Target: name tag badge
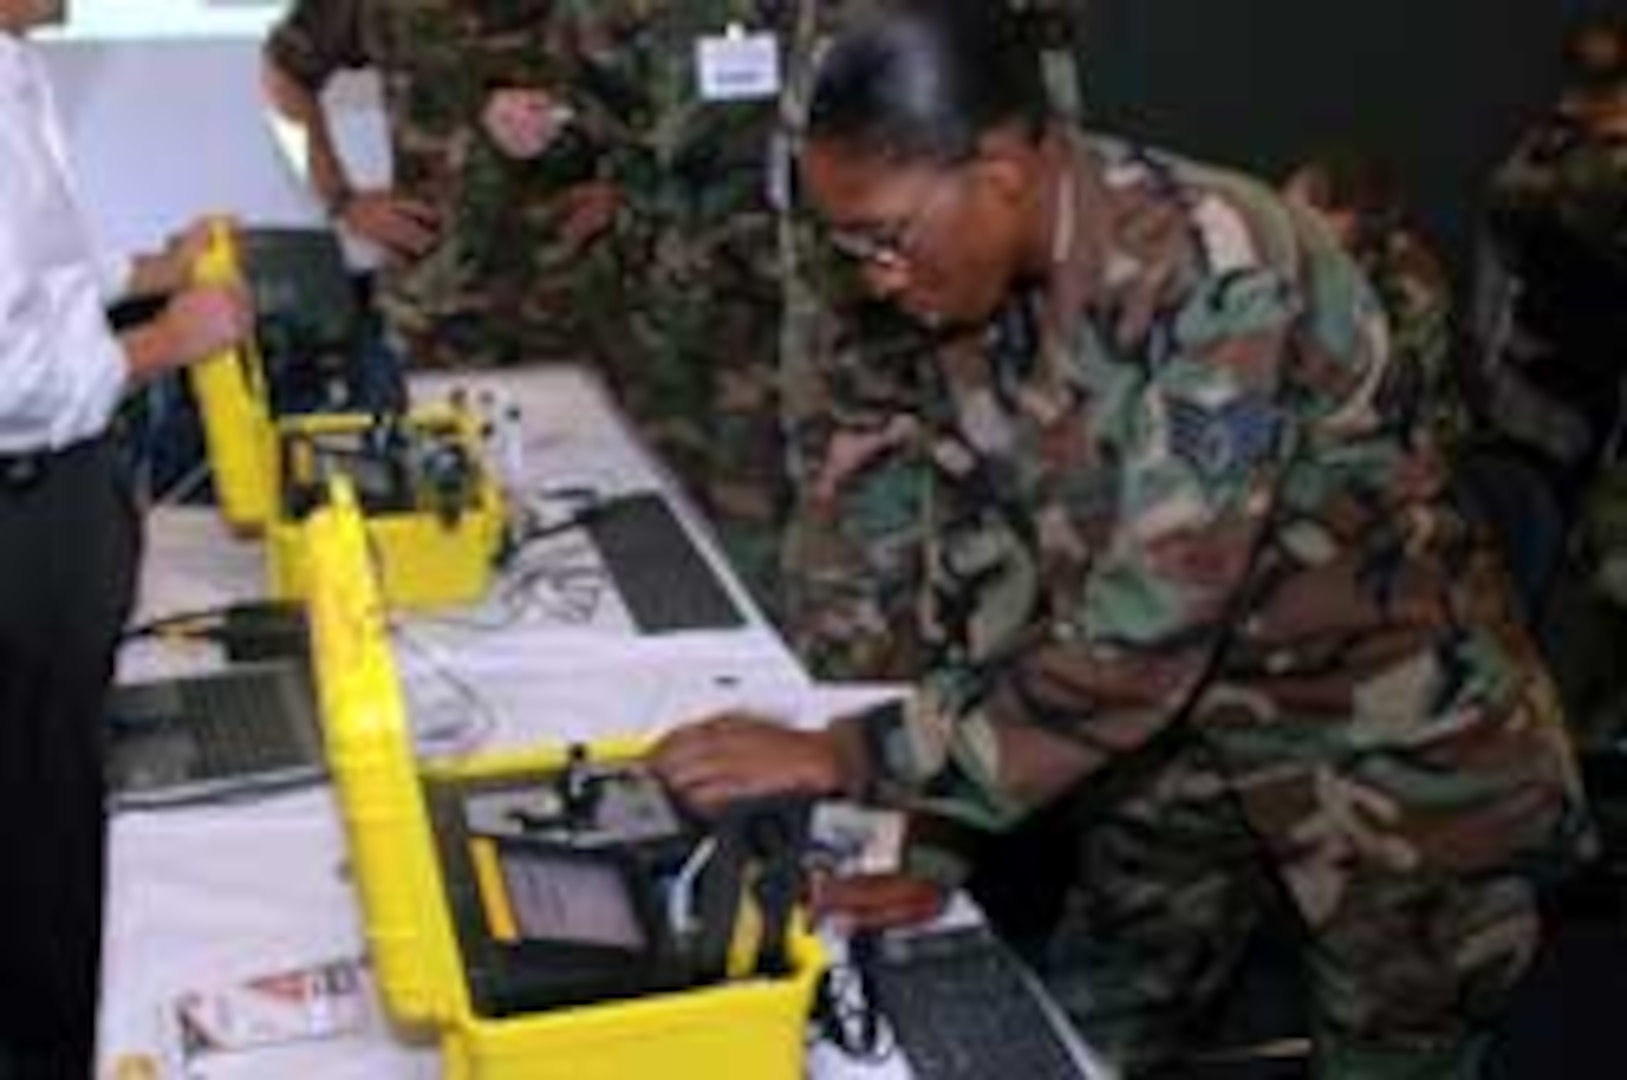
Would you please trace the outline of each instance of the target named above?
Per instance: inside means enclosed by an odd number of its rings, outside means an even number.
[[[696,41],[696,61],[699,95],[703,101],[733,101],[760,100],[777,96],[781,86],[780,58],[776,36],[767,32],[751,33],[732,31],[726,34],[702,37]]]

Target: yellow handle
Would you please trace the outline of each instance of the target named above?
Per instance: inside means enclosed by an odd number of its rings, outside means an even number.
[[[209,241],[191,269],[192,282],[197,285],[226,285],[240,282],[243,277],[236,233],[229,218],[216,216],[208,219]],[[251,395],[264,398],[264,373],[256,345],[251,335],[239,347],[222,349],[202,360],[200,366],[220,372],[228,368],[226,361],[236,361]],[[224,374],[204,377],[225,378]]]
[[[235,233],[229,220],[223,217],[213,217],[208,222],[209,242],[192,268],[192,276],[195,284],[206,285],[228,284],[241,279],[241,273]]]
[[[265,370],[252,334],[238,346],[220,349],[191,367],[188,374],[202,413],[208,451],[223,515],[235,529],[250,531],[263,527],[272,515],[278,488],[275,436],[265,381]],[[230,221],[223,216],[210,219],[208,242],[190,270],[194,285],[225,285],[240,282],[243,276],[237,237]]]

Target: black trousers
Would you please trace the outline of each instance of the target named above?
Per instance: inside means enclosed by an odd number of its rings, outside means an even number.
[[[103,710],[119,633],[131,609],[139,547],[139,523],[111,443],[96,439],[19,468],[13,460],[0,469],[0,1044],[12,1051],[13,1071],[32,1080],[89,1077],[96,1019],[104,869]]]

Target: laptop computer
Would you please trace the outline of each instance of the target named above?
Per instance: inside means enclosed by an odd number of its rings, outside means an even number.
[[[116,808],[152,807],[238,797],[317,781],[327,772],[309,667],[291,659],[236,664],[217,672],[114,687],[108,706],[107,786],[109,802]]]
[[[862,972],[869,1007],[878,1010],[916,1080],[987,1080],[992,1077],[1032,1080],[1110,1080],[1113,1073],[1086,1047],[1035,974],[984,925],[978,924],[918,932],[896,931],[879,935],[862,935],[853,941],[853,959]]]

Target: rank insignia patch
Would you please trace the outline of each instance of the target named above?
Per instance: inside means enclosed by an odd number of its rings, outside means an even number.
[[[1268,400],[1258,397],[1243,397],[1215,406],[1206,406],[1188,399],[1170,398],[1168,410],[1171,446],[1175,454],[1186,460],[1206,479],[1219,480],[1244,472],[1271,453],[1276,439],[1280,421],[1278,409]]]

